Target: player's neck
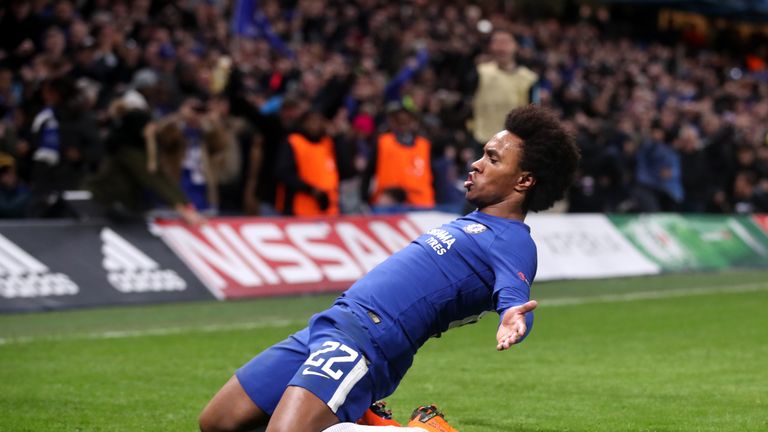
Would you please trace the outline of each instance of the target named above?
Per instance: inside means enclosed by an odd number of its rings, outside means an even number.
[[[510,203],[501,202],[478,209],[478,211],[492,216],[514,220],[522,222],[524,221],[526,214],[520,205],[514,205]]]

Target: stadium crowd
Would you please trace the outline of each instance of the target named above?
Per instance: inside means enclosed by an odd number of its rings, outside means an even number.
[[[658,34],[655,40],[634,37],[611,23],[607,9],[581,8],[574,19],[525,19],[488,1],[482,7],[467,1],[302,0],[288,1],[12,0],[0,10],[0,217],[57,217],[71,214],[64,191],[87,188],[110,215],[128,217],[156,207],[171,207],[194,224],[205,214],[332,214],[432,207],[459,212],[464,206],[462,183],[482,144],[476,100],[482,89],[481,64],[512,60],[506,66],[537,83],[525,87],[527,98],[556,110],[576,136],[583,158],[577,181],[567,199],[568,212],[768,212],[768,75],[765,50],[703,42],[684,33]],[[400,142],[420,165],[405,167],[394,147]],[[496,38],[500,33],[515,36],[506,41]]]

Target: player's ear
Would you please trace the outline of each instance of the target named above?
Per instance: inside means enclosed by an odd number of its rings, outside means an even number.
[[[536,182],[535,178],[531,172],[523,172],[517,179],[515,189],[521,192],[529,189],[534,186]]]

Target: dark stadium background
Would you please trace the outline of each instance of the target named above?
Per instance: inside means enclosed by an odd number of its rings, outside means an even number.
[[[495,317],[452,331],[420,351],[414,367],[389,402],[400,421],[417,405],[436,402],[460,431],[766,431],[768,258],[768,0],[596,1],[177,0],[9,0],[0,3],[0,430],[196,430],[199,410],[233,371],[255,354],[300,327],[358,275],[434,221],[468,210],[461,186],[483,143],[476,139],[477,65],[493,59],[491,37],[498,29],[512,33],[515,43],[514,64],[539,76],[530,98],[555,111],[576,137],[583,158],[569,195],[550,212],[528,217],[543,253],[557,256],[531,291],[540,304],[535,331],[524,344],[503,355],[494,351]],[[284,178],[296,174],[286,162],[286,137],[308,112],[318,112],[337,152],[340,215],[305,219],[280,212]],[[415,131],[430,139],[436,213],[419,213],[396,193],[375,202],[369,184],[377,135],[397,126],[396,113],[408,113]],[[279,245],[318,269],[330,263],[321,254],[303,249],[286,234],[292,225],[324,232],[315,242],[349,255],[353,272],[340,278],[276,284],[262,290],[270,270],[284,280],[286,263],[267,260]],[[274,237],[266,248],[254,250],[244,229],[263,230]],[[148,145],[143,129],[151,121],[158,146]],[[264,260],[271,268],[260,273],[248,257]],[[229,243],[232,254],[215,248]]]

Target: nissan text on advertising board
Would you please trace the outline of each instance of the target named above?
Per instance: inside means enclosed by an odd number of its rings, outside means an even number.
[[[357,217],[317,220],[285,219],[250,219],[244,218],[214,219],[198,230],[190,229],[177,221],[158,221],[163,239],[193,271],[217,298],[231,298],[343,290],[391,254],[399,250],[420,234],[420,229],[404,215],[372,218]]]

